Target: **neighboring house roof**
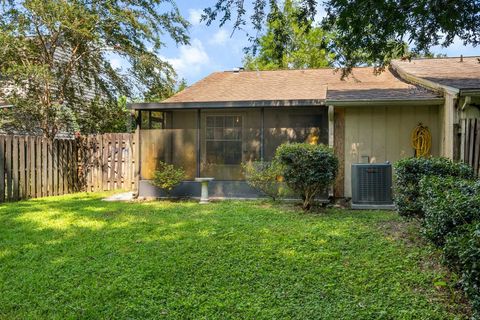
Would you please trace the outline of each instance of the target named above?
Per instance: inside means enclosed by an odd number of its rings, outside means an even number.
[[[416,59],[409,61],[401,61],[397,60],[392,62],[392,66],[399,74],[404,75],[406,79],[422,84],[422,83],[432,88],[437,86],[456,93],[463,91],[480,90],[480,56],[475,57],[456,57],[427,59]]]
[[[430,102],[438,104],[444,99],[436,93],[406,82],[389,70],[376,74],[371,67],[353,68],[351,75],[342,79],[342,71],[332,68],[297,70],[255,71],[236,71],[216,72],[197,82],[191,86],[160,103],[144,103],[131,105],[132,109],[153,108],[176,108],[180,107],[191,108],[198,107],[199,104],[222,107],[304,105],[334,104],[338,103],[355,102],[416,101]]]

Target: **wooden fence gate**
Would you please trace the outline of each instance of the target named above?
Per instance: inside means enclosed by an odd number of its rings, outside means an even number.
[[[117,189],[132,190],[136,190],[137,177],[135,153],[136,151],[136,143],[134,139],[134,134],[126,133],[112,133],[114,134],[93,135],[85,137],[81,139],[80,157],[82,165],[82,183],[88,192],[115,190]]]
[[[0,135],[0,202],[67,194],[84,190],[88,192],[113,190],[118,189],[135,190],[137,178],[135,155],[136,145],[133,134],[114,133],[114,134],[93,135],[74,139],[56,139],[52,141],[42,137],[32,136]]]
[[[474,170],[477,175],[480,175],[480,119],[462,119],[461,126],[461,140],[460,155],[461,161],[468,164],[473,167]]]

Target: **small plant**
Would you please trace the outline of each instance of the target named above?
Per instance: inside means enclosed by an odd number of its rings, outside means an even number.
[[[282,174],[282,165],[276,160],[269,162],[262,161],[248,162],[242,165],[247,183],[255,189],[260,191],[275,201],[278,198],[285,193],[285,188],[279,180]]]
[[[158,165],[158,169],[154,172],[153,185],[157,186],[166,192],[170,196],[171,191],[185,179],[185,173],[184,169],[180,168],[175,168],[175,165],[165,163],[161,161]]]
[[[432,175],[444,177],[456,177],[464,179],[474,179],[474,173],[471,167],[465,164],[457,163],[445,158],[406,158],[395,163],[395,194],[394,201],[397,209],[400,215],[411,218],[423,218],[424,214],[420,200],[419,182],[423,177]]]
[[[291,144],[283,144],[278,147],[276,151],[276,158],[283,167],[283,176],[286,183],[292,190],[300,195],[303,201],[302,208],[306,211],[310,209],[314,201],[315,196],[325,191],[328,187],[332,185],[338,172],[338,160],[331,148],[323,145],[315,145],[304,143],[293,143]]]

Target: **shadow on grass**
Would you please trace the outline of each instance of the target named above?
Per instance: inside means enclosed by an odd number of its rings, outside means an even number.
[[[314,318],[321,314],[328,318],[357,318],[380,317],[383,313],[401,316],[403,311],[417,317],[446,318],[441,302],[429,300],[430,287],[426,283],[431,275],[417,270],[415,256],[405,258],[405,250],[385,239],[375,227],[380,221],[392,219],[391,213],[329,211],[325,214],[300,214],[284,206],[265,202],[225,201],[204,206],[191,202],[167,202],[121,203],[101,201],[99,196],[79,195],[39,199],[0,206],[0,303],[0,317],[83,318]],[[426,290],[421,295],[414,291],[420,286]]]

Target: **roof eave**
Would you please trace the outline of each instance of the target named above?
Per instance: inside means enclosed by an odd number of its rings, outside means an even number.
[[[402,78],[408,82],[417,84],[429,89],[439,92],[444,92],[448,94],[454,95],[458,95],[460,91],[459,89],[450,86],[444,85],[416,76],[415,76],[408,72],[402,69],[403,68],[394,61],[392,61],[391,64],[392,69]]]
[[[427,99],[380,99],[376,100],[366,99],[354,99],[350,100],[340,99],[337,100],[333,99],[328,99],[326,102],[327,105],[338,106],[384,106],[386,105],[391,106],[400,105],[404,106],[411,105],[440,105],[444,103],[444,98],[431,98]]]
[[[147,110],[160,109],[164,110],[187,109],[208,109],[231,108],[247,108],[270,107],[284,107],[307,106],[320,106],[325,105],[325,99],[302,99],[300,100],[266,100],[244,101],[214,101],[192,102],[171,102],[139,103],[132,103],[127,105],[128,108],[134,110]]]
[[[474,89],[461,89],[459,95],[463,97],[464,96],[480,96],[480,88],[476,88]]]

